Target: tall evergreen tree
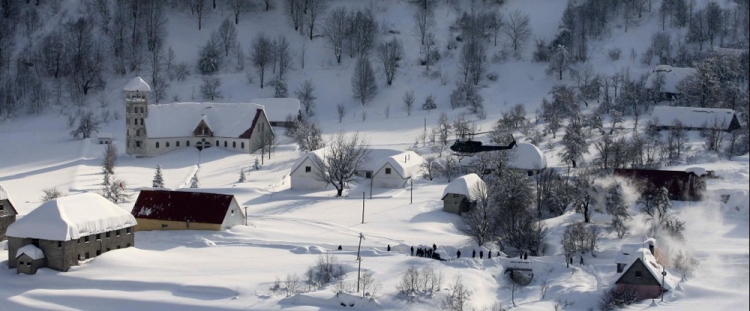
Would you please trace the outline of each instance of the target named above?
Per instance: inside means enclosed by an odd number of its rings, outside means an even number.
[[[161,165],[157,165],[157,166],[153,180],[152,185],[153,188],[164,188],[164,182],[163,178]]]
[[[245,182],[246,181],[246,177],[244,171],[244,169],[240,169],[240,174],[238,182],[241,183]]]
[[[190,188],[199,188],[199,183],[198,176],[197,172],[192,176],[191,181]]]

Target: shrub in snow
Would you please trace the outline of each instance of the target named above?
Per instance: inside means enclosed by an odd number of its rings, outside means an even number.
[[[423,110],[427,110],[429,111],[437,108],[434,97],[431,93],[430,95],[427,96],[424,103],[423,102],[422,108]]]
[[[199,188],[199,182],[198,178],[197,173],[193,175],[191,179],[190,188]]]
[[[246,177],[243,169],[240,169],[240,174],[238,182],[241,183],[246,181]]]
[[[79,119],[78,127],[69,133],[75,138],[84,138],[82,139],[90,138],[92,132],[98,132],[101,123],[97,117],[90,111],[83,113]]]
[[[203,98],[209,100],[213,100],[222,98],[222,95],[219,89],[222,83],[220,77],[209,76],[205,76],[207,77],[203,77],[203,83],[200,88]]]
[[[589,252],[593,253],[596,249],[599,236],[599,232],[598,227],[591,225],[587,226],[583,223],[579,222],[567,227],[565,231],[561,242],[565,253],[569,257],[576,253],[584,254]]]
[[[268,83],[274,88],[274,98],[284,98],[288,97],[288,90],[286,82],[282,79],[277,78]]]
[[[620,59],[621,49],[622,48],[616,47],[609,50],[608,53],[609,58],[613,61],[616,61]]]
[[[635,288],[631,286],[627,286],[620,290],[613,288],[604,292],[599,302],[599,309],[603,311],[613,311],[620,308],[633,304],[639,301],[638,294]]]
[[[463,282],[462,278],[459,274],[450,285],[449,288],[449,295],[444,302],[444,310],[451,311],[462,311],[468,308],[469,299],[471,295],[471,293],[468,288]]]
[[[42,202],[46,202],[63,196],[62,192],[57,188],[54,187],[50,188],[43,189],[44,196],[41,198]]]
[[[338,259],[335,255],[329,254],[320,255],[315,265],[308,268],[305,275],[306,275],[308,284],[319,287],[341,278],[345,273],[344,267],[338,261]]]
[[[176,64],[174,68],[174,72],[175,78],[179,81],[183,81],[188,77],[191,75],[190,69],[188,63],[184,62],[183,62]]]
[[[217,36],[211,36],[206,43],[200,50],[197,68],[200,73],[206,75],[216,73],[220,68],[223,58],[221,45],[219,41]]]
[[[299,284],[300,286],[300,281],[299,276],[295,273],[293,274],[287,274],[286,278],[285,279],[285,284],[287,295],[286,293],[287,297],[289,297],[294,295],[298,292]]]

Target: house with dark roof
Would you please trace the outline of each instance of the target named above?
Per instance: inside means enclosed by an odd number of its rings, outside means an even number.
[[[640,299],[647,299],[658,298],[662,292],[666,292],[673,289],[675,282],[672,276],[668,274],[663,266],[659,264],[653,254],[646,248],[641,248],[630,255],[628,262],[622,269],[617,268],[623,272],[617,274],[615,283],[618,290],[622,291],[631,288],[635,290]]]
[[[6,233],[7,229],[10,225],[16,221],[17,212],[12,204],[10,196],[5,188],[0,185],[0,241],[6,239]]]
[[[702,195],[706,188],[705,181],[705,177],[697,175],[694,171],[673,171],[645,169],[614,169],[614,175],[629,179],[635,183],[645,193],[664,187],[668,190],[670,200],[687,201],[698,201],[702,199]]]
[[[229,194],[224,194],[162,189],[146,189],[141,190],[131,213],[139,221],[135,231],[167,230],[213,230],[218,231],[231,228],[233,226],[245,223],[245,216],[234,196]]]

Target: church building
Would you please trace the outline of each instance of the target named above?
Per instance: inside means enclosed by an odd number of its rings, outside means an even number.
[[[194,147],[200,150],[208,148],[221,148],[251,154],[260,148],[274,133],[262,105],[250,103],[197,103],[191,102],[163,104],[148,104],[148,94],[151,88],[142,78],[136,77],[127,84],[124,89],[126,105],[126,154],[142,157],[155,156],[174,150],[189,147]]]

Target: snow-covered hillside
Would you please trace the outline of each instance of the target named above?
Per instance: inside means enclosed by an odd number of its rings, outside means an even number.
[[[630,205],[630,233],[621,239],[610,228],[611,215],[594,211],[589,225],[602,228],[597,249],[567,267],[561,240],[565,229],[584,220],[572,207],[559,216],[541,219],[548,229],[546,253],[522,264],[533,268],[534,277],[526,287],[513,287],[504,272],[519,261],[507,257],[494,242],[480,247],[462,231],[462,217],[444,212],[441,196],[449,181],[447,177],[416,178],[402,189],[372,189],[367,179],[356,179],[338,198],[334,188],[319,192],[290,190],[290,169],[301,154],[297,143],[277,129],[281,143],[259,169],[252,168],[259,155],[240,154],[219,148],[203,149],[185,148],[147,159],[125,155],[124,86],[136,75],[151,83],[151,69],[145,59],[140,68],[116,74],[108,54],[103,76],[106,86],[79,98],[70,83],[44,77],[48,105],[39,111],[0,112],[0,183],[11,196],[21,218],[42,204],[43,189],[56,188],[67,194],[101,191],[103,147],[94,138],[74,139],[69,135],[77,118],[87,110],[108,118],[99,131],[111,133],[119,153],[114,176],[126,182],[129,201],[118,205],[130,212],[140,189],[151,186],[156,167],[161,164],[166,188],[188,188],[194,175],[200,176],[200,191],[233,194],[240,205],[247,208],[248,224],[223,231],[167,231],[135,232],[135,247],[105,253],[65,272],[43,269],[31,277],[7,268],[6,240],[0,243],[0,310],[149,310],[442,310],[458,275],[470,293],[466,309],[498,311],[502,308],[525,310],[597,310],[601,296],[617,279],[615,259],[623,243],[643,243],[650,231],[637,205]],[[517,103],[524,107],[531,131],[515,130],[512,134],[520,141],[530,142],[533,131],[544,132],[548,122],[541,117],[542,101],[556,84],[577,87],[577,79],[566,73],[562,79],[546,73],[549,63],[533,61],[537,38],[549,43],[556,39],[568,0],[429,1],[434,7],[436,48],[442,56],[427,69],[420,62],[424,56],[412,19],[422,1],[388,0],[329,0],[327,13],[338,7],[374,11],[378,26],[378,43],[397,37],[405,49],[392,85],[386,85],[384,72],[372,51],[371,55],[379,92],[365,105],[353,97],[352,78],[357,60],[344,51],[340,65],[322,34],[312,40],[291,28],[285,1],[261,1],[240,15],[236,39],[246,58],[258,33],[274,39],[284,35],[289,42],[292,64],[286,78],[290,96],[308,78],[315,85],[316,106],[310,119],[319,122],[326,140],[339,132],[360,133],[373,148],[412,149],[425,156],[449,156],[444,147],[440,152],[418,139],[435,125],[443,112],[452,120],[463,115],[485,133]],[[719,178],[708,180],[705,200],[696,202],[673,202],[673,215],[686,223],[683,241],[659,238],[660,247],[674,255],[681,251],[698,261],[693,273],[684,277],[671,267],[667,268],[677,287],[655,303],[663,310],[747,310],[750,306],[749,164],[747,154],[738,156],[704,150],[704,138],[695,130],[686,137],[686,156],[663,169],[680,170],[701,166]],[[452,26],[461,12],[472,8],[479,13],[496,9],[507,15],[516,10],[528,15],[531,34],[515,53],[508,36],[500,34],[496,46],[488,34],[486,71],[478,85],[487,117],[479,119],[465,107],[452,109],[449,95],[464,78],[459,64],[461,48],[447,49],[461,33]],[[200,21],[190,7],[171,0],[164,8],[167,19],[164,46],[174,51],[174,64],[187,63],[192,74],[183,80],[171,79],[161,102],[210,102],[200,94],[204,77],[195,68],[201,49],[226,18],[233,22],[232,1],[205,1],[206,8]],[[626,72],[634,79],[652,72],[655,62],[644,64],[640,56],[652,46],[651,35],[663,30],[658,1],[635,0],[651,7],[627,22],[619,15],[609,17],[606,34],[588,42],[588,59],[574,68],[589,66],[606,77]],[[23,56],[68,21],[91,13],[86,3],[125,4],[129,1],[70,1],[41,5],[39,27],[33,36],[24,36],[20,21],[9,54],[0,46],[0,58]],[[276,74],[267,68],[265,86],[261,90],[258,73],[248,58],[239,70],[235,50],[213,77],[221,78],[220,102],[243,102],[274,96],[274,88],[267,85]],[[444,276],[436,291],[408,297],[398,291],[403,276],[411,268],[430,267]],[[304,283],[306,271],[324,255],[333,254],[346,270],[341,280],[320,288]],[[537,145],[544,154],[549,170],[575,174],[562,158],[564,128],[555,135],[546,134]],[[379,283],[374,299],[358,299],[355,291],[359,266]],[[611,138],[630,138],[635,125],[644,134],[649,111],[639,117],[627,114]],[[582,166],[594,167],[598,160],[595,143],[605,139],[595,131],[588,136],[588,153],[582,155]],[[433,243],[445,261],[411,256],[411,248],[432,248]],[[402,98],[409,89],[415,94],[414,111],[407,115]],[[675,38],[686,38],[688,27],[671,27],[668,19],[666,31]],[[287,295],[287,279],[296,275],[301,280],[295,295]],[[743,1],[719,0],[720,7],[732,13]],[[435,111],[420,109],[429,94],[437,100]],[[584,113],[592,113],[599,105],[599,97],[580,107]],[[653,309],[651,300],[631,305],[626,310]],[[0,67],[2,78],[16,77],[18,70]],[[27,9],[25,1],[12,1],[21,13]],[[620,47],[622,56],[614,60],[609,51]],[[339,120],[338,105],[345,106],[345,116]],[[237,182],[241,170],[245,171],[247,182]],[[8,88],[0,87],[0,101],[7,102],[3,94]],[[702,8],[709,2],[700,0],[695,5]],[[476,137],[488,144],[487,134]],[[276,6],[265,12],[266,2]]]

